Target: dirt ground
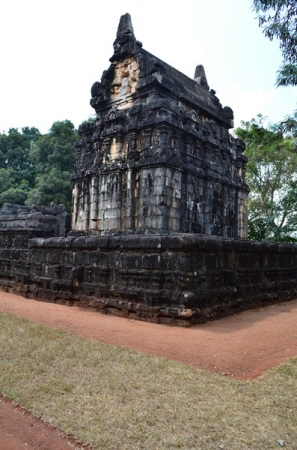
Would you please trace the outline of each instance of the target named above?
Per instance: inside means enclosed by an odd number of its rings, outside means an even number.
[[[159,325],[105,315],[87,310],[31,300],[10,293],[0,292],[0,312],[8,312],[51,327],[68,331],[88,338],[179,361],[190,366],[216,372],[225,376],[243,380],[252,380],[271,368],[291,357],[297,356],[297,300],[246,312],[209,323],[188,328],[182,328]],[[47,426],[21,408],[12,405],[6,399],[0,398],[0,450],[26,449],[31,450],[65,450],[71,448],[80,448],[80,446],[59,433],[59,431]]]

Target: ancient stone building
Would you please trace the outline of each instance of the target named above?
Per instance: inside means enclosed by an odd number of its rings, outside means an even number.
[[[74,177],[72,230],[99,234],[130,233],[197,233],[230,237],[246,238],[247,222],[247,199],[248,189],[244,179],[247,158],[243,155],[244,143],[232,137],[228,130],[233,127],[233,111],[228,107],[222,107],[213,90],[209,88],[203,67],[197,66],[193,80],[143,49],[141,44],[134,36],[130,15],[126,14],[120,20],[110,66],[103,74],[100,82],[93,83],[91,104],[96,112],[96,120],[83,123],[79,129],[80,138],[76,145],[77,170]]]
[[[76,145],[77,169],[74,177],[72,229],[69,233],[69,216],[62,205],[23,207],[7,204],[0,210],[0,285],[2,289],[38,299],[86,307],[100,311],[158,323],[189,325],[217,318],[255,306],[297,298],[297,245],[247,241],[246,236],[246,205],[248,189],[244,181],[246,161],[243,142],[232,137],[228,131],[232,126],[233,114],[231,109],[222,107],[213,90],[209,90],[203,67],[199,65],[192,80],[144,50],[134,35],[129,14],[121,18],[109,69],[93,86],[91,103],[97,114],[96,120],[80,125],[80,138]]]

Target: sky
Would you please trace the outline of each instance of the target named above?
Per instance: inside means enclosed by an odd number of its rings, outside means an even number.
[[[234,111],[235,127],[261,113],[271,122],[278,122],[296,109],[296,87],[284,88],[275,88],[276,73],[281,63],[281,54],[278,41],[269,41],[262,33],[252,7],[252,0],[76,0],[0,0],[0,44],[1,58],[0,81],[0,132],[7,132],[9,128],[35,127],[46,134],[55,121],[71,120],[76,127],[95,113],[90,105],[90,88],[95,81],[100,81],[102,72],[109,67],[120,16],[127,12],[131,14],[136,39],[143,43],[143,48],[193,79],[197,64],[203,64],[210,88],[214,89],[223,106],[230,106]]]

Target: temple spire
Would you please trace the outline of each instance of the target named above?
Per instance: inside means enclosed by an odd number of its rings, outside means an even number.
[[[129,13],[125,13],[127,14],[121,16],[117,32],[116,39],[113,44],[115,52],[119,50],[119,48],[126,44],[131,43],[135,43],[136,41],[132,24],[131,17]]]
[[[194,78],[197,83],[208,90],[209,90],[209,86],[207,80],[204,67],[202,66],[204,65],[198,65],[195,70],[195,73]]]
[[[118,27],[117,34],[117,38],[124,36],[130,36],[134,38],[135,39],[133,27],[131,17],[129,13],[125,13],[127,14],[121,16],[120,21]]]

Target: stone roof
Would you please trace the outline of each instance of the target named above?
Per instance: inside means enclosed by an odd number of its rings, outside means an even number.
[[[153,84],[172,97],[188,103],[191,108],[197,108],[201,113],[205,113],[208,118],[218,120],[221,124],[227,128],[233,128],[233,112],[231,108],[227,107],[223,108],[214,90],[210,90],[206,78],[203,66],[199,65],[196,67],[194,80],[192,79],[144,49],[142,47],[142,43],[136,40],[134,33],[130,14],[127,13],[121,17],[114,46],[114,53],[110,60],[113,63],[124,58],[129,55],[133,55],[139,63],[140,72],[136,90],[139,94],[147,87]],[[106,75],[106,70],[103,74],[103,79]],[[108,78],[112,79],[112,73]],[[114,68],[111,66],[110,71]]]

